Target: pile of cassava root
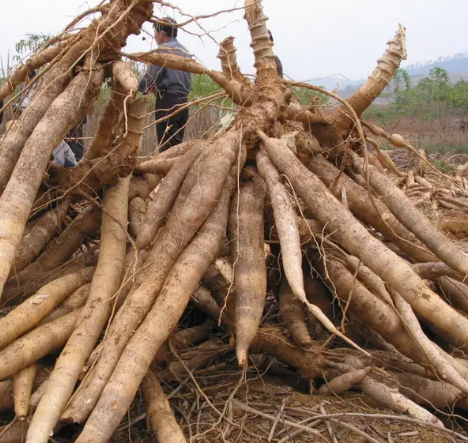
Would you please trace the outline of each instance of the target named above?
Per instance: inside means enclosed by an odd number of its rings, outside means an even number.
[[[52,437],[56,442],[72,423],[77,443],[104,443],[110,441],[135,400],[143,404],[160,443],[179,442],[194,438],[185,425],[185,437],[160,386],[180,379],[182,387],[191,383],[217,420],[205,436],[233,423],[236,414],[252,415],[252,407],[238,401],[234,387],[224,397],[224,407],[211,403],[191,372],[223,368],[222,355],[246,379],[254,366],[279,367],[299,380],[307,380],[322,395],[338,396],[353,389],[385,408],[432,429],[444,429],[440,414],[468,408],[468,318],[468,256],[436,228],[399,187],[404,182],[426,191],[434,186],[424,175],[432,167],[405,140],[359,119],[385,87],[406,55],[404,28],[399,29],[365,85],[347,101],[319,88],[279,78],[261,3],[246,0],[245,13],[255,58],[256,79],[254,83],[239,71],[232,37],[220,43],[221,71],[213,71],[192,60],[158,52],[123,54],[128,35],[140,33],[142,25],[153,18],[153,0],[110,0],[80,16],[25,63],[20,64],[0,89],[6,107],[15,97],[15,89],[36,69],[34,97],[19,119],[9,125],[0,142],[0,410],[14,409],[14,421],[0,432],[0,442],[46,443]],[[137,157],[148,107],[147,98],[136,95],[138,83],[131,64],[122,57],[210,76],[234,103],[238,113],[233,123],[213,138],[186,142],[150,159]],[[66,169],[50,164],[51,153],[72,127],[90,113],[104,81],[110,84],[109,100],[83,160],[75,168]],[[420,157],[417,169],[401,173],[378,144],[383,139]],[[305,107],[294,98],[293,88],[307,88],[332,97],[334,108]],[[445,205],[467,195],[463,167],[457,177],[445,177],[448,192],[438,191]],[[268,441],[283,441],[286,432],[277,437],[274,428],[305,429],[278,416]],[[91,13],[98,15],[90,25],[75,31],[75,24]],[[370,439],[352,427],[365,441],[388,441],[381,437]],[[446,436],[461,441],[468,438],[449,432]],[[343,416],[326,423],[346,423]]]

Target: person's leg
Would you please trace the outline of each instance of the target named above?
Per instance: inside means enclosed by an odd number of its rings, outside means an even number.
[[[70,147],[70,148],[74,154],[77,162],[79,162],[82,158],[84,154],[84,146],[81,145],[80,141],[76,140],[69,140],[68,143]]]
[[[167,129],[169,121],[165,120],[156,124],[156,128],[158,148],[157,148],[160,153],[166,150],[171,146],[167,143],[168,137]],[[171,108],[171,104],[166,100],[162,99],[157,99],[155,107],[155,120],[158,120],[167,116],[171,112],[167,110]]]
[[[156,125],[156,129],[158,142],[158,152],[162,152],[166,150],[170,147],[170,145],[167,141],[169,136],[167,129],[168,124],[168,120],[164,120],[166,121],[161,122]]]
[[[85,119],[77,125],[71,129],[67,135],[68,140],[68,144],[70,148],[74,154],[77,162],[81,160],[84,154],[83,126]]]
[[[168,131],[168,143],[171,147],[182,143],[184,137],[185,127],[187,123],[188,117],[188,113],[189,115],[188,109],[184,109],[177,114],[169,120],[170,127]]]
[[[64,166],[64,168],[73,168],[77,165],[76,164],[67,159],[65,159]]]
[[[162,122],[157,124],[157,132],[158,136],[159,152],[163,152],[173,146],[180,144],[183,140],[185,128],[188,118],[188,109],[186,108],[177,113],[177,114]],[[187,98],[174,97],[167,94],[163,99],[156,103],[156,107],[155,118],[157,119],[171,114],[176,111],[178,107],[187,103]]]

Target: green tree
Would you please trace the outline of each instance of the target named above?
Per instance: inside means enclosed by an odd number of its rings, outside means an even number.
[[[468,115],[468,82],[464,80],[460,80],[451,88],[450,93],[449,100],[452,108],[459,111],[463,115]]]
[[[392,111],[396,114],[403,116],[420,115],[424,118],[431,121],[442,118],[448,109],[453,107],[453,99],[452,101],[453,90],[448,73],[443,69],[437,67],[431,70],[429,76],[421,80],[416,87],[412,87],[410,78],[405,76],[401,71],[396,77],[395,82],[405,83],[407,89],[395,88],[395,100]]]
[[[221,92],[221,89],[208,75],[205,74],[201,75],[193,75],[192,78],[191,90],[190,91],[189,100],[194,100],[217,93],[217,92]]]
[[[36,34],[32,33],[27,33],[24,38],[15,43],[15,49],[17,54],[13,55],[11,59],[13,65],[10,64],[10,60],[9,57],[6,63],[0,63],[1,67],[0,72],[0,85],[2,85],[5,80],[10,74],[13,69],[14,69],[15,65],[21,63],[24,55],[29,52],[33,52],[39,49],[50,39],[50,35],[48,35],[41,33]],[[3,69],[6,64],[7,68]]]
[[[28,52],[32,52],[36,51],[40,48],[50,39],[50,35],[48,35],[41,33],[36,34],[32,33],[27,33],[24,38],[18,41],[15,45],[16,52],[19,53],[13,57],[13,61],[17,63],[21,61],[21,55]]]
[[[408,73],[405,69],[399,68],[401,69],[397,69],[392,80],[392,84],[394,88],[395,93],[397,93],[401,90],[401,86],[404,85],[407,90],[411,87],[411,79]]]

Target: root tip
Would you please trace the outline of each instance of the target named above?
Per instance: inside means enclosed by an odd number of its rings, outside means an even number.
[[[239,366],[243,367],[243,368],[247,366],[248,357],[247,350],[245,349],[237,349],[236,355],[237,353],[237,358],[239,365]]]

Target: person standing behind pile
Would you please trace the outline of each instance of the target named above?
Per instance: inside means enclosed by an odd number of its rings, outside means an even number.
[[[275,55],[275,60],[276,64],[277,72],[280,77],[283,77],[283,68],[282,63],[278,56]],[[271,31],[268,30],[269,38],[272,43],[274,42],[274,40]]]
[[[62,140],[58,146],[54,150],[52,154],[53,159],[53,163],[66,168],[72,168],[77,166],[77,161],[74,153],[66,142]]]
[[[283,78],[283,68],[282,63],[278,56],[276,54],[275,56],[275,60],[277,73],[279,77]],[[269,39],[273,44],[274,40],[271,31],[268,30]],[[257,84],[257,79],[255,79],[255,84]]]
[[[156,97],[155,112],[155,119],[157,120],[167,116],[177,110],[179,106],[187,103],[191,84],[191,73],[184,72],[150,64],[139,85],[139,91],[145,94],[153,91]],[[170,118],[161,122],[156,125],[159,148],[160,153],[182,142],[184,135],[184,131],[188,118],[188,108],[185,108]],[[157,52],[170,53],[191,58],[190,52],[177,40],[177,24],[175,20],[166,17],[154,23],[155,39],[159,47]]]
[[[83,137],[84,133],[83,131],[83,127],[87,122],[87,117],[85,116],[81,121],[68,132],[66,137],[67,143],[72,151],[74,155],[77,162],[79,162],[83,158],[85,147]]]

